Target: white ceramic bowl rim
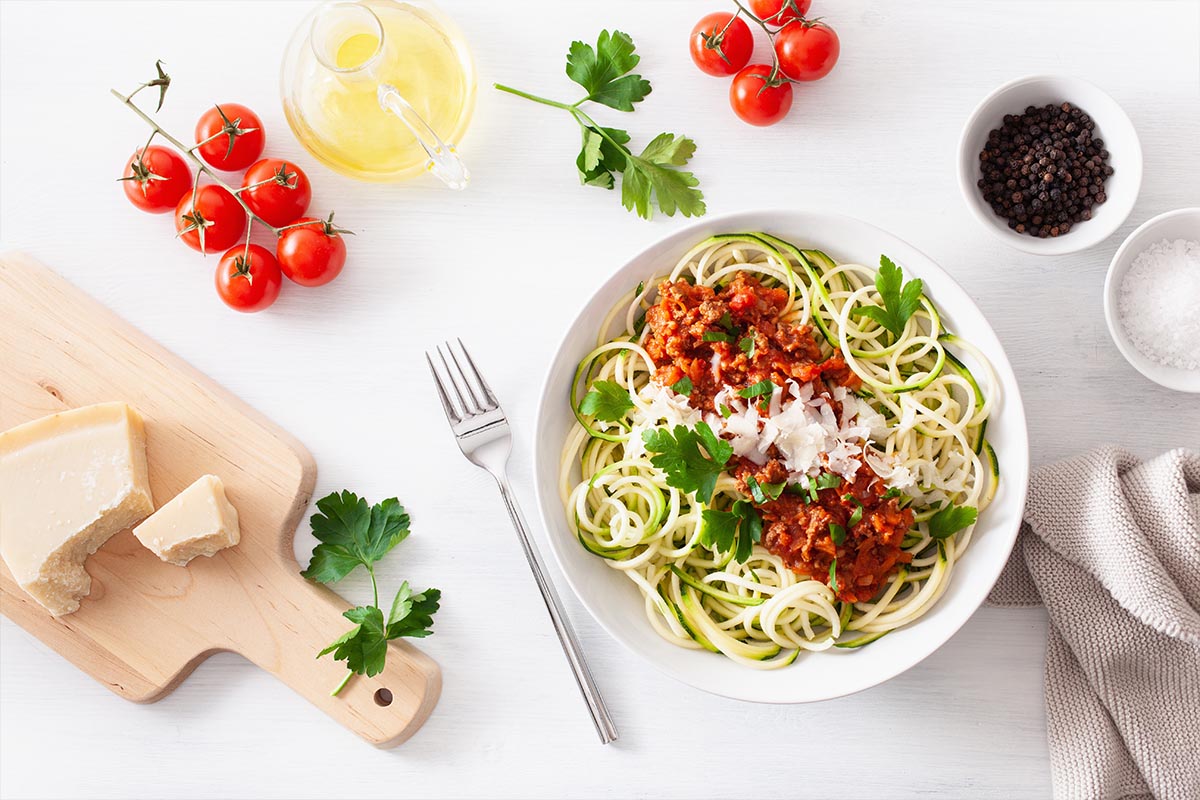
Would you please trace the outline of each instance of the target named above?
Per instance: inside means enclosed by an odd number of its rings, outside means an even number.
[[[970,211],[988,230],[1010,246],[1038,255],[1060,255],[1084,250],[1103,241],[1120,227],[1134,207],[1142,182],[1143,156],[1136,130],[1127,114],[1114,99],[1093,82],[1068,75],[1035,74],[1016,78],[996,88],[980,100],[965,123],[959,138],[957,176],[961,192]],[[1092,219],[1079,223],[1063,236],[1043,239],[1009,230],[1005,220],[995,214],[983,198],[976,184],[979,176],[978,154],[990,131],[1000,123],[1004,115],[1021,112],[1025,107],[1057,101],[1076,103],[1091,116],[1111,155],[1114,175],[1106,187],[1108,201],[1098,206]],[[1023,100],[1003,105],[1013,95],[1042,87]]]
[[[1110,336],[1119,351],[1130,365],[1148,379],[1165,387],[1183,392],[1200,393],[1200,373],[1157,363],[1139,351],[1129,338],[1120,320],[1117,306],[1123,278],[1134,260],[1145,248],[1162,239],[1189,238],[1200,238],[1200,207],[1188,207],[1162,213],[1144,222],[1125,239],[1117,250],[1107,270],[1104,286],[1104,313]],[[1174,231],[1184,227],[1180,222],[1193,219],[1194,228],[1188,228],[1192,236],[1163,232],[1164,227]]]
[[[699,221],[654,243],[617,270],[592,294],[563,336],[543,382],[534,436],[534,466],[538,508],[551,548],[570,586],[598,623],[616,639],[671,677],[712,693],[743,700],[773,703],[809,702],[843,696],[874,686],[914,666],[948,640],[980,606],[1005,565],[1019,530],[1028,481],[1029,455],[1024,412],[1016,380],[1002,347],[981,312],[954,280],[923,253],[883,230],[850,217],[825,213],[781,210],[738,213]],[[717,232],[766,230],[806,246],[820,247],[836,259],[874,262],[882,251],[914,275],[922,278],[948,324],[987,354],[1004,394],[989,424],[989,437],[1000,456],[1002,480],[995,499],[984,514],[945,594],[924,618],[861,649],[804,654],[790,667],[768,672],[752,670],[709,652],[681,649],[662,640],[644,617],[641,597],[632,583],[582,548],[568,528],[557,490],[560,454],[573,418],[566,393],[579,359],[594,346],[601,321],[614,304],[640,280],[664,274],[690,246]]]

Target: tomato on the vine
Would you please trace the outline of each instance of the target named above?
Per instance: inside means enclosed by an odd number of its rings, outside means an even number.
[[[260,118],[248,107],[235,103],[221,103],[208,110],[200,117],[195,129],[195,139],[198,145],[197,152],[204,161],[215,169],[226,171],[236,171],[248,167],[260,157],[265,145],[265,136]]]
[[[721,76],[733,75],[749,62],[754,46],[750,28],[744,20],[727,12],[715,12],[703,17],[693,28],[690,40],[690,52],[695,65],[708,75]]]
[[[731,106],[738,117],[749,124],[757,126],[770,126],[783,119],[790,109],[793,101],[793,90],[791,84],[781,75],[776,75],[770,65],[756,64],[747,67],[738,73],[731,83],[730,92]]]
[[[192,173],[185,159],[173,149],[156,145],[137,150],[127,163],[121,180],[126,197],[138,208],[149,213],[165,213],[174,209],[182,196],[190,190],[192,185]]]
[[[312,197],[311,183],[305,173],[293,163],[277,159],[262,159],[251,166],[243,178],[241,196],[253,212],[272,226],[282,227],[300,218],[306,212]]]
[[[263,310],[273,304],[280,293],[282,280],[279,264],[269,250],[257,244],[234,246],[222,255],[215,274],[215,283],[218,294],[223,302],[231,308],[243,312],[255,312]]]
[[[191,248],[201,252],[210,253],[223,251],[237,243],[246,229],[248,215],[233,195],[221,185],[208,184],[199,186],[195,193],[188,190],[180,200],[175,210],[175,223],[178,237]]]
[[[832,70],[838,59],[840,52],[839,38],[833,29],[821,22],[811,22],[803,20],[788,25],[775,36],[774,46],[780,67],[788,77],[798,81],[812,81],[822,78]]]
[[[812,0],[750,0],[749,5],[753,14],[766,23],[773,26],[782,26],[793,20],[806,15],[811,6]]]
[[[279,265],[284,275],[296,283],[306,286],[317,286],[325,284],[336,278],[343,268],[346,257],[346,248],[343,235],[351,232],[334,227],[332,213],[328,220],[302,218],[286,228],[279,235],[276,252]]]

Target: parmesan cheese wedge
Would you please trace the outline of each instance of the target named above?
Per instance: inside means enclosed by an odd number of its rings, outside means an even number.
[[[0,433],[0,554],[20,587],[56,617],[74,612],[91,589],[91,578],[84,568],[84,561],[113,535],[146,517],[154,508],[148,477],[143,419],[137,411],[123,402],[94,405],[54,414]]]
[[[133,530],[134,535],[163,561],[183,567],[196,556],[211,556],[220,550],[237,544],[240,539],[238,513],[228,500],[221,479],[214,475],[204,475],[155,512]]]

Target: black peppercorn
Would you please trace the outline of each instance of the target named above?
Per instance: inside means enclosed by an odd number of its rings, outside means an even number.
[[[1105,201],[1104,182],[1113,172],[1103,138],[1094,135],[1094,121],[1082,110],[1068,102],[1039,107],[1027,106],[1023,114],[1004,114],[1001,126],[989,132],[986,146],[979,154],[982,174],[977,183],[983,197],[997,215],[1005,219],[1009,227],[1017,232],[1042,238],[1059,236],[1068,233],[1074,224],[1091,218],[1093,207]]]

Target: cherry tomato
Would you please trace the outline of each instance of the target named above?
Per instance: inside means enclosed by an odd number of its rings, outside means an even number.
[[[222,103],[205,112],[196,124],[195,139],[199,146],[196,151],[206,163],[218,170],[233,171],[244,169],[261,157],[265,144],[265,136],[260,118],[247,107],[236,103]]]
[[[343,234],[349,233],[333,226],[331,213],[328,221],[311,218],[302,218],[280,234],[276,251],[278,262],[283,274],[293,281],[303,286],[319,286],[332,281],[342,270],[346,257],[346,248]]]
[[[773,26],[782,26],[793,20],[806,15],[811,5],[812,0],[794,0],[790,3],[786,0],[750,0],[749,6],[753,14],[763,21]]]
[[[152,145],[147,148],[137,150],[127,163],[121,181],[126,196],[139,209],[152,213],[165,213],[173,210],[182,196],[190,190],[192,185],[192,173],[185,159],[173,149],[161,146]]]
[[[705,73],[716,76],[725,76],[734,74],[749,62],[753,49],[753,37],[746,21],[724,12],[715,12],[703,17],[692,30],[690,41],[691,56],[696,65]]]
[[[305,173],[295,164],[277,159],[263,159],[252,165],[243,177],[241,197],[254,213],[273,226],[282,227],[300,218],[305,213],[312,198],[311,185]]]
[[[280,293],[282,282],[281,272],[278,262],[272,253],[261,245],[252,244],[235,246],[222,255],[215,274],[216,289],[223,302],[232,309],[246,313],[261,311],[274,303]]]
[[[757,64],[747,67],[739,72],[732,81],[730,91],[731,106],[739,118],[752,125],[767,126],[775,124],[786,116],[793,102],[793,88],[781,75],[771,80],[772,66]]]
[[[224,251],[238,242],[246,230],[247,218],[245,211],[230,192],[218,185],[208,184],[199,187],[194,198],[191,191],[186,192],[180,200],[175,210],[175,226],[180,239],[191,248],[201,252],[210,253]]]
[[[777,34],[774,45],[780,67],[787,76],[797,81],[812,81],[822,78],[832,70],[838,59],[840,51],[840,40],[834,30],[823,23],[802,21],[790,24]]]

